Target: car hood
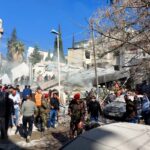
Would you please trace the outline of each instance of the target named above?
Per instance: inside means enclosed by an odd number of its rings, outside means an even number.
[[[126,106],[125,102],[118,101],[114,101],[114,102],[108,104],[103,108],[106,109],[113,107],[116,108],[121,108]]]

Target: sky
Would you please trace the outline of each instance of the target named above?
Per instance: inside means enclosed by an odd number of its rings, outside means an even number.
[[[3,21],[4,35],[0,43],[0,51],[5,55],[7,50],[6,45],[8,38],[10,38],[13,29],[16,28],[17,32],[18,39],[24,43],[26,47],[26,49],[30,46],[38,45],[42,50],[53,50],[54,44],[55,35],[50,33],[51,29],[58,29],[59,24],[61,25],[63,44],[65,56],[67,53],[67,48],[70,48],[72,45],[72,36],[74,32],[75,37],[75,41],[79,41],[87,38],[87,31],[86,33],[87,22],[86,20],[93,14],[96,9],[106,6],[107,0],[0,0],[0,17]]]

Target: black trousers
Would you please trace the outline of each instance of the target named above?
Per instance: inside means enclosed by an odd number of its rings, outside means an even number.
[[[30,136],[31,136],[33,127],[34,117],[35,116],[23,116],[23,126],[25,137]],[[27,127],[27,125],[28,125],[28,126]]]
[[[11,114],[10,114],[6,116],[5,119],[5,126],[6,134],[7,134],[9,126],[12,126]]]
[[[5,128],[5,118],[4,117],[0,117],[0,129],[1,139],[5,139],[7,136],[7,134]]]

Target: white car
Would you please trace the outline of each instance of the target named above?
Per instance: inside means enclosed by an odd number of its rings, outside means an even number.
[[[113,124],[104,125],[86,132],[81,135],[72,141],[61,148],[60,150],[149,150],[150,148],[150,142],[149,144],[150,138],[149,134],[150,132],[150,126],[143,125],[139,124],[127,123],[111,123]]]

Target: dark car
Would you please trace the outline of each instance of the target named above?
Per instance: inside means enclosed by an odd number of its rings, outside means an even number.
[[[122,119],[122,118],[126,111],[126,106],[125,102],[119,101],[116,101],[112,102],[106,105],[103,110],[103,113],[106,118]]]
[[[120,100],[116,100],[106,105],[103,110],[104,115],[106,118],[110,118],[120,120],[122,120],[124,115],[126,112],[126,104],[123,97],[119,97],[121,98],[117,98]],[[142,101],[141,103],[143,96],[144,95],[138,95],[136,101],[135,106],[136,104],[137,112],[137,113],[139,117],[141,116],[142,108]],[[133,96],[129,96],[129,97],[133,102],[134,98]]]

